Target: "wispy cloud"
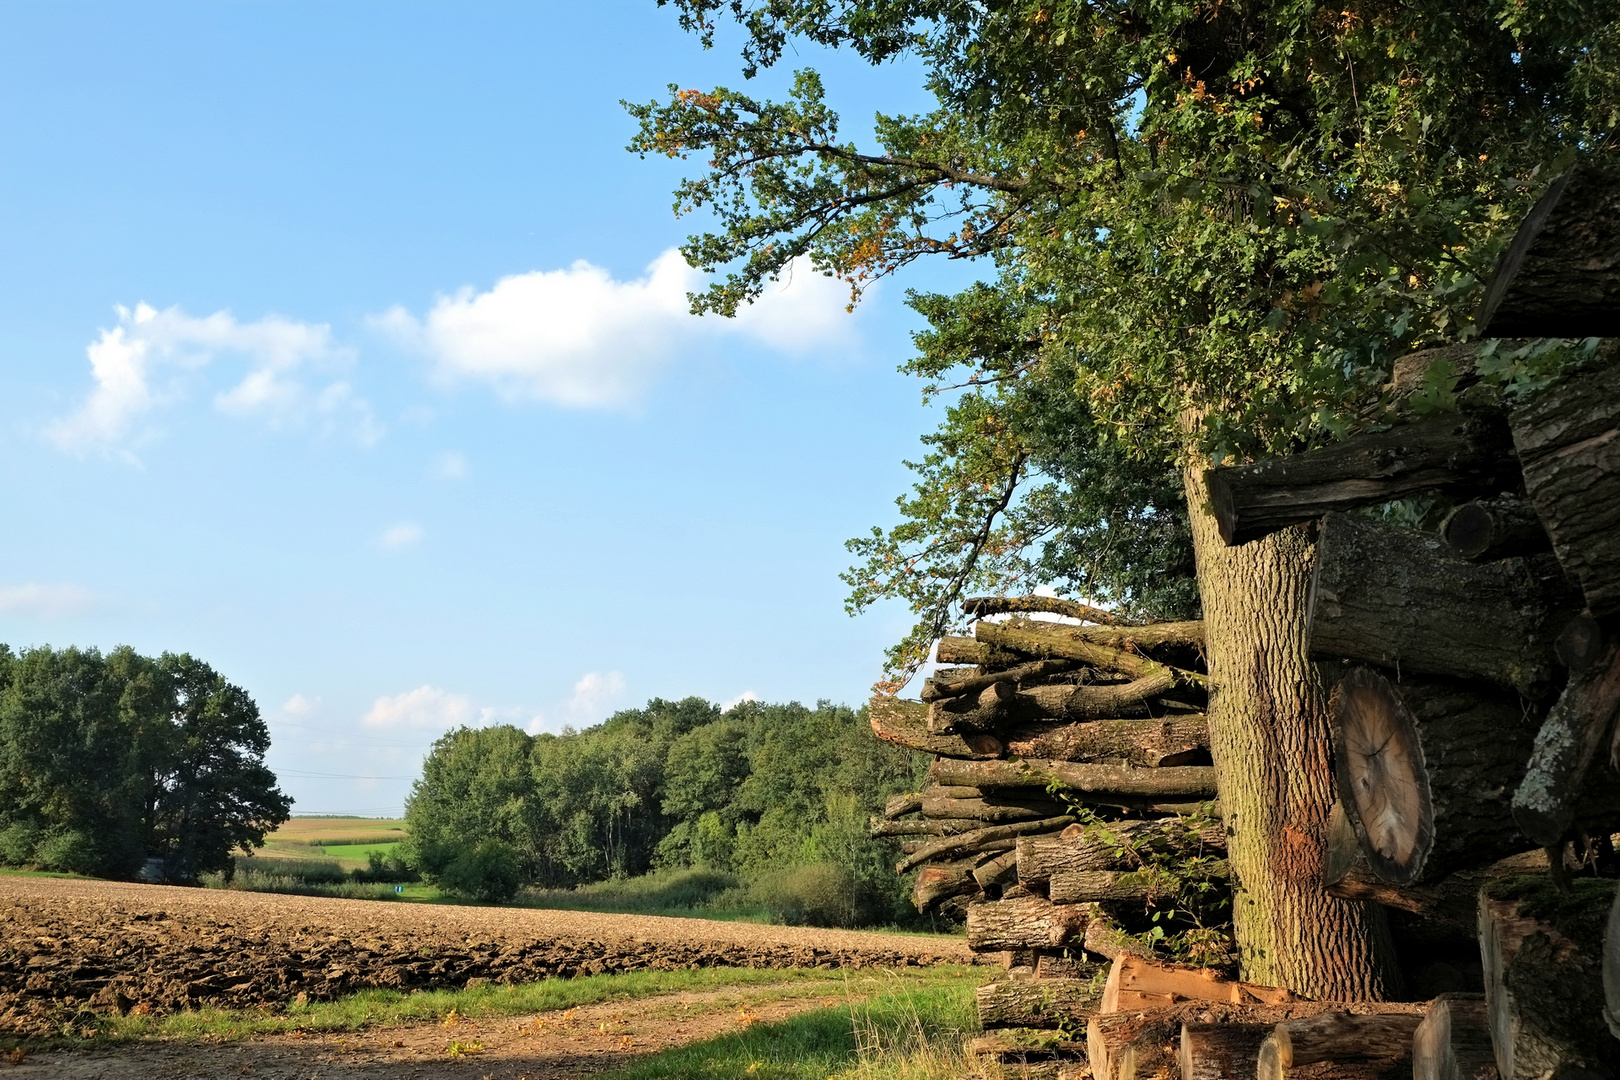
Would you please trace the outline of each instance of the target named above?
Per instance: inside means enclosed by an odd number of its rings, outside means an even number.
[[[296,693],[281,706],[281,711],[288,715],[300,718],[310,717],[318,708],[321,700],[317,697],[312,698],[301,693]]]
[[[430,471],[431,475],[440,479],[457,480],[466,478],[470,471],[469,462],[465,455],[456,451],[448,451],[439,455],[434,459]]]
[[[417,688],[397,695],[377,698],[362,719],[363,725],[375,729],[445,729],[470,723],[480,715],[469,698],[425,684]]]
[[[735,319],[691,316],[686,294],[703,286],[702,276],[673,248],[660,255],[640,278],[619,282],[606,270],[581,260],[566,269],[507,276],[483,293],[469,287],[441,298],[421,318],[398,305],[371,320],[374,328],[433,360],[436,377],[447,382],[472,380],[488,383],[507,399],[534,400],[575,408],[621,408],[636,403],[682,346],[726,336],[742,336],[777,352],[800,353],[854,339],[845,286],[815,272],[802,260]]]
[[[48,619],[66,618],[84,613],[101,604],[101,598],[87,589],[72,584],[55,584],[28,583],[16,585],[0,585],[0,614],[12,614]]]
[[[604,719],[616,708],[624,704],[628,690],[628,684],[623,672],[615,671],[592,671],[583,675],[574,683],[571,696],[554,714],[542,713],[534,715],[527,729],[532,734],[544,731],[554,731],[565,726],[577,728],[591,725]]]
[[[400,523],[386,529],[379,538],[379,543],[387,550],[400,550],[416,546],[421,541],[423,533],[420,527],[411,523]]]
[[[133,309],[117,306],[118,325],[103,331],[86,349],[94,386],[78,409],[47,428],[47,436],[64,450],[121,449],[140,434],[137,427],[148,414],[183,395],[183,376],[209,365],[219,356],[233,356],[244,362],[248,370],[233,386],[213,396],[216,408],[229,415],[252,418],[276,428],[314,424],[333,431],[343,431],[365,445],[376,442],[384,432],[367,402],[345,381],[331,377],[352,359],[351,351],[334,346],[329,327],[269,316],[253,322],[239,322],[228,310],[193,318],[175,306],[161,311],[143,303]]]

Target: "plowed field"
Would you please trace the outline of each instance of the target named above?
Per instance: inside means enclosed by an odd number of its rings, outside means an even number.
[[[83,1010],[160,1012],[201,1005],[233,1007],[273,1006],[294,999],[329,998],[364,988],[440,988],[634,970],[732,966],[762,968],[898,966],[972,962],[962,939],[767,926],[671,918],[502,908],[419,905],[0,875],[0,1034],[54,1034]]]

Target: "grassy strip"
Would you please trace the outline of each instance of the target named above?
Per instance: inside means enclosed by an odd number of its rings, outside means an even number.
[[[682,1080],[700,1076],[707,1080],[953,1080],[969,1074],[962,1047],[967,1034],[977,1029],[973,1000],[974,977],[918,982],[902,976],[862,1001],[806,1013],[778,1022],[757,1024],[731,1034],[658,1053],[602,1076],[599,1080]],[[862,993],[864,980],[850,984],[850,993]]]
[[[259,1034],[352,1031],[384,1025],[435,1022],[454,1011],[468,1019],[519,1015],[668,994],[773,984],[847,981],[851,973],[836,969],[774,969],[708,968],[676,971],[644,971],[540,981],[508,986],[489,984],[474,989],[414,991],[366,990],[339,999],[287,1005],[283,1011],[202,1009],[159,1016],[100,1016],[94,1041],[142,1039],[237,1039]],[[969,987],[983,974],[964,966],[942,965],[931,968],[908,968],[887,977],[911,983],[957,983]]]

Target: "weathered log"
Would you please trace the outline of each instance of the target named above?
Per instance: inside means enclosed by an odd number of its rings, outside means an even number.
[[[1100,1013],[1091,1017],[1087,1025],[1087,1056],[1095,1080],[1136,1080],[1165,1075],[1175,1068],[1179,1051],[1180,1014],[1175,1010],[1152,1009],[1123,1013]]]
[[[968,946],[976,952],[990,952],[1005,949],[1060,949],[1072,943],[1079,945],[1084,935],[1088,912],[1084,907],[1056,904],[1044,898],[1030,897],[1013,900],[983,901],[969,904],[966,931]]]
[[[893,819],[921,810],[922,796],[918,793],[909,793],[890,797],[885,803],[884,818]]]
[[[1106,966],[1085,958],[1082,950],[1066,950],[1062,951],[1042,950],[1037,953],[1034,976],[1039,979],[1049,979],[1053,978],[1097,980],[1100,994],[1101,981],[1106,975]],[[1087,931],[1088,935],[1099,914],[1093,911],[1088,917]]]
[[[1044,885],[1057,872],[1132,869],[1141,866],[1145,857],[1224,855],[1226,850],[1224,827],[1216,820],[1196,825],[1178,816],[1156,820],[1126,821],[1071,826],[1059,833],[1018,838],[1019,881],[1027,887]]]
[[[1518,473],[1505,420],[1499,416],[1456,414],[1355,436],[1326,447],[1250,465],[1217,468],[1208,473],[1209,491],[1220,535],[1227,545],[1238,545],[1321,515],[1392,501],[1412,494],[1435,491],[1467,497],[1517,487]]]
[[[1033,595],[1024,597],[983,597],[967,598],[962,601],[962,611],[976,619],[995,614],[1018,613],[1049,613],[1110,626],[1130,626],[1132,622],[1111,611],[1094,607],[1080,602],[1053,597]]]
[[[896,870],[901,873],[934,858],[934,852],[943,847],[945,854],[958,858],[971,854],[998,853],[1016,849],[1014,839],[1010,837],[974,840],[971,833],[963,833],[943,840],[908,840],[900,843],[899,850],[908,860],[915,859],[905,870]]]
[[[996,683],[1003,682],[1015,684],[1023,680],[1034,679],[1071,670],[1075,667],[1075,662],[1061,659],[1035,661],[1000,671],[987,673],[972,669],[954,669],[966,673],[960,676],[937,673],[925,681],[921,696],[923,701],[932,702],[978,692]]]
[[[1181,766],[1151,769],[1031,759],[1014,761],[982,761],[939,760],[931,767],[930,775],[936,782],[969,785],[983,789],[1038,788],[1104,796],[1134,796],[1168,800],[1188,801],[1213,798],[1215,794],[1214,768],[1209,766]]]
[[[1559,1070],[1569,1070],[1566,1075],[1599,1075],[1620,1070],[1620,1044],[1604,1022],[1605,1002],[1599,941],[1614,900],[1615,882],[1611,879],[1576,879],[1568,896],[1561,895],[1546,877],[1503,879],[1483,887],[1479,900],[1479,930],[1487,1006],[1498,1072],[1504,1080],[1550,1076]]]
[[[1031,1039],[1027,1032],[977,1036],[966,1041],[967,1061],[974,1066],[973,1073],[984,1080],[1060,1080],[1063,1066],[1079,1067],[1084,1061],[1084,1044],[1046,1036]]]
[[[1556,178],[1526,216],[1487,283],[1484,300],[1476,319],[1483,337],[1606,337],[1620,335],[1620,181],[1612,171],[1580,164]]]
[[[925,817],[949,820],[975,820],[981,828],[984,823],[996,823],[1037,820],[1061,815],[1067,812],[1067,808],[1057,800],[1036,798],[946,799],[925,798],[923,802],[922,812]]]
[[[970,637],[956,636],[946,636],[939,639],[934,654],[937,661],[942,664],[976,665],[984,668],[999,669],[1017,666],[1027,662],[1030,658],[1015,653],[985,645]]]
[[[919,870],[914,883],[914,903],[919,913],[926,913],[945,901],[954,897],[974,895],[980,890],[978,884],[971,874],[971,866],[965,863],[926,865]]]
[[[1145,767],[1193,764],[1195,758],[1206,758],[1208,747],[1207,721],[1202,713],[1157,719],[1131,720],[1119,719],[1067,724],[1027,724],[1001,732],[1009,756],[1065,761],[1120,763]]]
[[[1181,1031],[1178,1060],[1179,1080],[1232,1080],[1254,1076],[1260,1045],[1275,1028],[1262,1023],[1183,1023]]]
[[[1540,845],[1561,844],[1581,808],[1588,776],[1597,764],[1620,712],[1620,640],[1608,646],[1603,657],[1583,671],[1573,674],[1536,735],[1527,767],[1512,799],[1512,815],[1525,834]]]
[[[891,821],[874,817],[869,820],[869,835],[874,837],[893,836],[946,836],[957,835],[983,828],[985,824],[983,820],[967,818],[957,819],[943,818],[923,820]]]
[[[1088,920],[1083,945],[1086,952],[1114,961],[1125,955],[1133,956],[1148,960],[1154,959],[1153,950],[1143,939],[1126,931],[1098,907]]]
[[[1426,1014],[1412,1036],[1413,1080],[1498,1080],[1485,1000],[1482,994],[1444,994],[1430,1002]]]
[[[1440,534],[1455,556],[1474,561],[1487,561],[1551,550],[1552,541],[1531,503],[1514,495],[1500,495],[1466,503],[1452,511],[1441,525]]]
[[[975,993],[980,1024],[986,1028],[1047,1028],[1083,1023],[1095,1012],[1100,998],[1100,990],[1095,979],[1087,978],[1061,979],[1000,980],[979,987]]]
[[[972,876],[982,890],[989,896],[992,889],[997,889],[1009,882],[1016,881],[1016,872],[1017,856],[1016,849],[1001,854],[975,868],[972,872]]]
[[[869,720],[874,734],[880,739],[925,753],[975,760],[985,760],[1000,757],[1004,750],[1001,740],[991,734],[978,732],[938,735],[931,733],[928,728],[929,706],[921,702],[897,698],[887,695],[873,696],[869,706]]]
[[[1295,1000],[1293,993],[1285,988],[1269,987],[1229,980],[1210,970],[1173,966],[1130,954],[1122,954],[1113,961],[1103,993],[1100,1011],[1111,1012],[1133,1009],[1147,1009],[1189,1000],[1243,1004],[1278,1004]]]
[[[1533,737],[1535,718],[1520,703],[1498,692],[1484,693],[1454,680],[1414,679],[1396,686],[1371,668],[1354,668],[1344,675],[1334,692],[1331,706],[1336,776],[1341,805],[1372,873],[1396,885],[1437,880],[1456,870],[1479,866],[1535,846],[1515,828],[1509,794],[1521,774]],[[1337,839],[1329,832],[1330,867],[1341,862]]]
[[[976,693],[933,701],[928,707],[928,729],[931,734],[946,734],[962,731],[980,731],[997,727],[1017,693],[1012,682],[990,682]]]
[[[1175,675],[1166,669],[1124,683],[1097,685],[1053,685],[1029,687],[1019,691],[1013,709],[1014,715],[1025,720],[1044,718],[1089,721],[1117,718],[1138,718],[1168,711],[1162,703],[1154,700],[1177,687]]]
[[[1203,675],[1162,664],[1124,648],[1089,640],[1084,628],[1052,623],[998,623],[979,621],[974,628],[976,640],[992,646],[1041,658],[1064,658],[1136,679],[1166,672],[1175,679],[1175,685],[1204,686],[1208,681]]]
[[[1436,535],[1341,514],[1327,514],[1321,526],[1310,604],[1309,647],[1318,659],[1348,659],[1408,672],[1485,679],[1535,698],[1549,687],[1556,665],[1552,642],[1580,604],[1555,561],[1546,555],[1476,564],[1452,555]]]
[[[1174,896],[1177,890],[1176,879],[1162,870],[1145,869],[1132,871],[1059,871],[1052,874],[1049,883],[1048,895],[1053,902],[1061,904],[1081,904],[1097,902],[1145,903]]]
[[[1570,375],[1540,393],[1512,414],[1513,436],[1523,465],[1526,490],[1552,541],[1553,550],[1567,573],[1581,585],[1590,614],[1600,619],[1620,611],[1620,363],[1597,364]]]
[[[1268,1064],[1274,1059],[1277,1077],[1285,1077],[1290,1069],[1319,1062],[1338,1062],[1411,1059],[1414,1032],[1422,1021],[1421,1005],[1404,1011],[1350,1013],[1335,1010],[1279,1023],[1266,1041],[1274,1053],[1262,1050],[1261,1057]],[[1258,1075],[1267,1076],[1266,1066],[1262,1066]]]
[[[949,837],[923,845],[910,853],[896,865],[896,873],[904,873],[916,866],[956,852],[987,849],[990,844],[1006,844],[1001,850],[1014,847],[1016,838],[1021,835],[1044,832],[1055,832],[1075,822],[1070,814],[1043,820],[992,826],[953,837]]]

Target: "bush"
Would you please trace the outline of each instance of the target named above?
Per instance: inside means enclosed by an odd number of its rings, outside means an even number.
[[[234,875],[251,874],[269,878],[282,879],[293,884],[338,884],[349,880],[349,875],[336,860],[261,858],[249,856],[237,856],[234,860]]]
[[[789,925],[807,925],[823,927],[852,927],[860,924],[854,877],[846,867],[823,862],[786,868],[765,874],[753,884],[750,891],[754,901],[768,909],[776,920]]]
[[[367,853],[368,868],[352,871],[354,880],[360,883],[409,883],[421,880],[421,875],[409,867],[403,859],[396,855],[384,856],[381,852],[373,850]]]
[[[0,862],[10,865],[22,866],[32,862],[41,831],[37,825],[29,822],[16,822],[0,831]]]
[[[485,902],[504,902],[512,899],[523,883],[521,860],[515,849],[499,841],[487,840],[459,855],[440,872],[438,883],[445,891]]]
[[[93,838],[85,832],[70,829],[48,835],[35,846],[34,860],[42,869],[89,874],[99,869],[102,861],[102,851]]]

